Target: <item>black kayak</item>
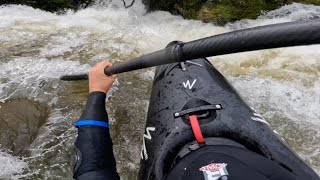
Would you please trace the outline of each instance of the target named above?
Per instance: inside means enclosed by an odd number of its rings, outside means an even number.
[[[248,106],[226,79],[213,66],[207,59],[198,59],[181,63],[177,63],[165,65],[157,67],[152,90],[141,154],[141,165],[139,175],[140,179],[170,179],[170,173],[173,167],[186,169],[187,166],[178,165],[182,163],[187,163],[186,156],[195,160],[204,153],[209,153],[212,151],[225,151],[219,150],[222,146],[229,147],[233,147],[238,152],[247,151],[253,154],[258,159],[266,159],[274,165],[280,166],[285,171],[298,179],[306,179],[308,180],[319,179],[319,177],[284,141],[254,109]],[[233,174],[222,171],[226,164],[216,160],[219,157],[212,157],[209,155],[204,161],[191,165],[200,171],[212,173],[219,170],[219,177],[225,176],[231,178]],[[179,175],[171,175],[177,179],[184,179]]]

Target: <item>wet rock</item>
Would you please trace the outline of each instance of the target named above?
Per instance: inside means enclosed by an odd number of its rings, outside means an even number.
[[[227,23],[243,19],[255,19],[264,12],[274,10],[281,6],[295,2],[299,3],[308,4],[320,5],[320,0],[240,0],[230,0],[226,1],[216,0],[162,0],[143,0],[143,2],[147,7],[149,11],[159,10],[163,10],[168,11],[174,14],[181,15],[187,19],[194,19],[201,20],[204,22],[211,22],[215,24],[223,26]]]
[[[151,91],[152,80],[143,76],[142,74],[146,70],[141,70],[139,71],[125,73],[118,77],[120,85],[117,90],[107,103],[111,126],[110,131],[113,142],[113,148],[117,163],[117,169],[120,175],[124,179],[128,179],[132,180],[137,178],[140,161],[140,155],[146,115]]]
[[[15,154],[19,154],[20,153],[27,148],[36,137],[38,133],[39,128],[44,124],[48,116],[49,110],[47,106],[30,100],[23,99],[19,99],[4,103],[0,103],[0,146],[5,149],[10,150]]]

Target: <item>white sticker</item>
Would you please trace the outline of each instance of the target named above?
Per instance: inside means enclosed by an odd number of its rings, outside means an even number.
[[[194,79],[191,85],[189,80],[186,81],[188,82],[183,82],[184,87],[187,88],[187,87],[191,90],[195,83],[196,83],[197,79]]]
[[[223,180],[227,180],[229,175],[226,166],[228,165],[225,163],[211,163],[211,164],[204,166],[199,169],[199,171],[202,171],[204,175],[205,180],[216,180],[220,179]]]
[[[252,118],[251,116],[251,120],[258,121],[264,123],[268,125],[270,125],[261,115],[257,113],[253,107],[249,107],[254,111]]]

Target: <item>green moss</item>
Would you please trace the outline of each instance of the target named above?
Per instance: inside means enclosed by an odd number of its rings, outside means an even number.
[[[276,9],[286,4],[290,4],[293,2],[297,2],[301,3],[308,4],[320,5],[320,0],[144,0],[145,3],[150,10],[164,10],[169,11],[174,14],[179,14],[188,19],[196,19],[201,20],[205,22],[213,22],[218,24],[223,25],[227,22],[232,21],[243,19],[254,19],[258,17],[263,11],[268,11]]]
[[[320,5],[320,0],[296,0],[293,2],[297,2],[305,4],[309,4]]]
[[[263,1],[250,0],[234,1],[228,0],[230,1],[223,1],[220,3],[208,3],[203,5],[198,14],[198,19],[202,20],[205,22],[217,22],[220,24],[222,24],[229,21],[233,21],[241,19],[253,19],[260,15],[262,10],[267,10],[272,8],[273,7],[269,7],[267,3]]]
[[[201,0],[185,0],[178,4],[175,4],[175,8],[179,10],[177,11],[186,18],[196,18],[198,15],[199,10],[201,9],[202,5],[205,1]]]

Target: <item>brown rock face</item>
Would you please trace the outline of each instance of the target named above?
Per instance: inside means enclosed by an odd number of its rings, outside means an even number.
[[[39,128],[44,124],[49,114],[48,107],[42,104],[29,100],[23,99],[19,99],[4,103],[0,103],[0,147],[13,151],[14,154],[18,154],[27,148],[36,137],[38,133]]]

